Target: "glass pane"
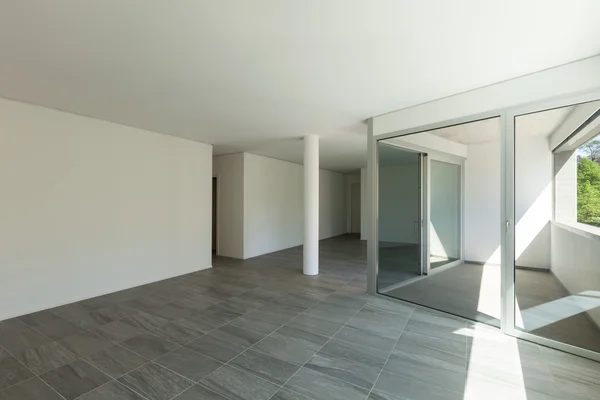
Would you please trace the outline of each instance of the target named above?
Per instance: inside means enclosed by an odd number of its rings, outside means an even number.
[[[493,118],[385,140],[384,142],[421,150],[430,160],[428,173],[423,175],[427,187],[425,204],[429,204],[428,234],[423,236],[429,241],[424,243],[430,254],[428,258],[430,267],[427,275],[417,276],[415,268],[414,278],[385,291],[386,295],[496,326],[500,326],[501,306],[501,236],[502,232],[501,209],[501,163],[499,119]],[[381,175],[382,166],[380,172],[380,209],[379,220],[380,228],[388,223],[389,213],[382,204],[389,197],[381,190],[387,178],[392,185],[394,180]],[[380,243],[380,269],[393,261],[386,253],[385,243]],[[399,198],[393,202],[394,209],[403,208],[406,200]],[[464,184],[462,180],[462,168],[464,168]],[[414,252],[415,258],[419,250],[415,248]],[[461,213],[464,202],[464,218]]]
[[[591,102],[519,116],[515,120],[515,248],[516,328],[546,338],[594,351],[600,352],[600,205],[600,141],[597,136],[600,131],[600,102]]]
[[[461,259],[461,166],[431,159],[430,166],[430,226],[429,230],[430,244],[430,268],[434,269]]]
[[[384,293],[405,280],[417,277],[421,274],[420,260],[421,256],[419,220],[420,222],[420,157],[419,153],[407,151],[392,145],[378,143],[379,159],[379,212],[378,216],[379,258],[378,287],[379,292]]]

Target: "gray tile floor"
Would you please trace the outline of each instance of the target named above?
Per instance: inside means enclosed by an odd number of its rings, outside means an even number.
[[[302,248],[295,248],[244,261],[215,257],[214,268],[10,320],[0,322],[0,400],[121,399],[133,400],[264,399],[287,400],[353,399],[374,400],[419,399],[600,399],[600,364],[505,336],[496,330],[394,300],[365,295],[366,274],[364,245],[349,235],[321,242],[321,275],[309,278],[301,274]]]

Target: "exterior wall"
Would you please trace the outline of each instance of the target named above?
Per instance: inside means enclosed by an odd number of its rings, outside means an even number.
[[[0,320],[211,267],[211,146],[187,140],[8,100],[0,99],[0,185],[2,189],[0,212]]]
[[[581,297],[582,306],[587,298],[591,300],[599,298],[600,290],[600,270],[599,266],[600,254],[600,235],[587,233],[579,229],[575,229],[559,223],[552,223],[552,271],[570,293]],[[596,307],[587,313],[595,323],[600,327],[600,308]]]

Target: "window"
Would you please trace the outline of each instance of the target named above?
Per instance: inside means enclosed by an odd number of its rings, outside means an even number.
[[[596,136],[595,138],[583,144],[576,150],[577,158],[577,222],[589,225],[600,227],[600,137]]]
[[[554,161],[554,220],[558,222],[582,229],[589,232],[598,233],[600,228],[600,101],[596,101],[563,108],[565,115],[553,130],[549,138],[550,145],[553,149]]]

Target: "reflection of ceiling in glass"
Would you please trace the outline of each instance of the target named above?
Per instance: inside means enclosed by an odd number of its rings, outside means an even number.
[[[499,118],[493,118],[452,126],[434,130],[427,132],[437,136],[466,145],[500,141],[500,129]]]
[[[379,142],[378,146],[379,154],[379,164],[381,167],[388,166],[400,165],[413,164],[418,162],[418,153],[404,150],[395,146],[386,144]]]

